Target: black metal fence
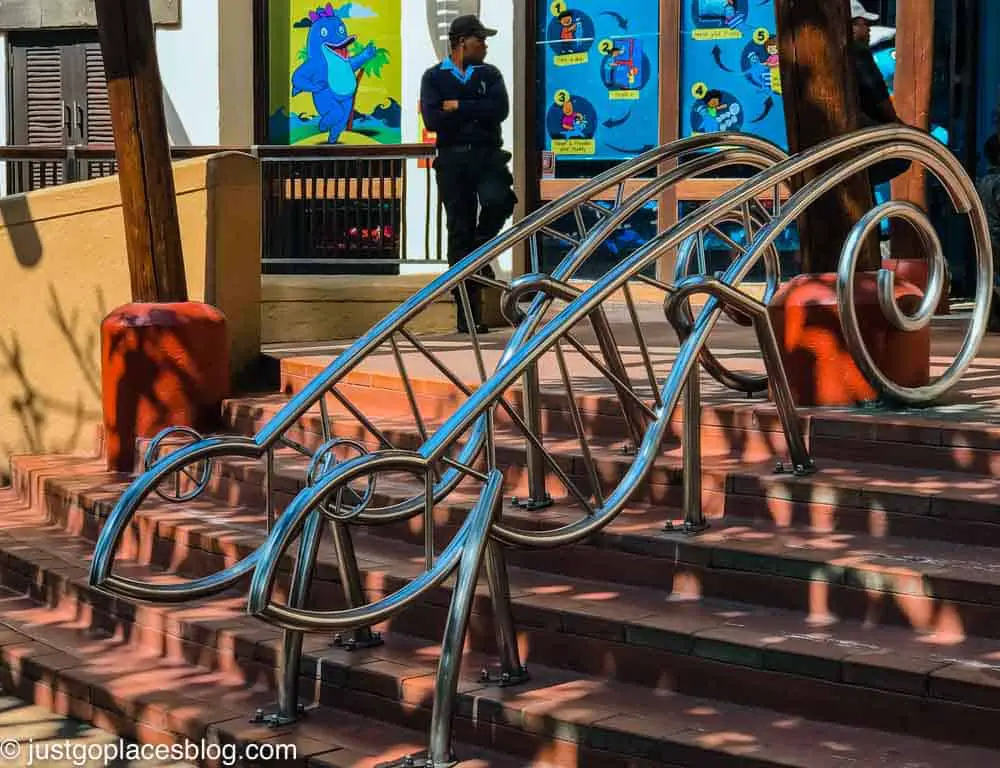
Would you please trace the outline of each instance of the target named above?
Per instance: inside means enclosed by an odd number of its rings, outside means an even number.
[[[429,162],[413,163],[433,157],[433,147],[422,145],[317,146],[313,147],[264,146],[242,147],[172,147],[174,160],[226,151],[239,151],[258,157],[261,172],[262,270],[263,274],[398,274],[402,263],[442,261],[441,211],[435,195]],[[117,171],[113,146],[90,145],[85,147],[0,147],[0,157],[8,195],[112,174]],[[420,258],[407,258],[407,201],[415,194],[420,195],[425,237]],[[414,173],[413,165],[425,166]]]

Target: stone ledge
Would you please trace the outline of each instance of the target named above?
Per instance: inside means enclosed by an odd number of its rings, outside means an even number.
[[[92,27],[96,27],[96,12],[93,0],[8,0],[0,3],[0,31]],[[151,0],[151,13],[155,25],[177,25],[180,21],[180,0]]]

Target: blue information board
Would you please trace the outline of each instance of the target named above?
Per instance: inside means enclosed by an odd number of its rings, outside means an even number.
[[[754,134],[787,148],[787,143],[778,55],[774,0],[683,0],[681,40],[681,137],[720,131],[741,131]]]
[[[539,0],[538,12],[539,112],[540,145],[560,162],[568,160],[619,160],[636,155],[659,144],[659,0]]]

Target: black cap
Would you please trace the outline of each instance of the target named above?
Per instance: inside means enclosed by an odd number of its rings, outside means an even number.
[[[477,37],[484,38],[493,36],[497,34],[497,30],[485,27],[475,15],[470,14],[456,17],[451,23],[449,31],[449,37],[453,38],[466,37]]]

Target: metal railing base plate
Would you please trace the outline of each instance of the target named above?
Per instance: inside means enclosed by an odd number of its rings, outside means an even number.
[[[296,715],[292,716],[282,712],[271,712],[269,713],[262,709],[258,709],[250,720],[250,724],[261,724],[273,729],[279,728],[294,724],[306,716],[305,708],[301,704],[297,706]]]
[[[491,668],[484,667],[480,673],[479,681],[483,683],[500,687],[509,687],[521,684],[530,680],[531,678],[527,668],[523,666],[513,672],[504,670],[499,664]]]
[[[530,511],[538,511],[552,506],[554,502],[547,494],[544,498],[540,499],[527,498],[523,499],[516,497],[511,498],[511,505],[518,508]]]
[[[452,768],[459,765],[459,761],[453,758],[447,761],[436,761],[430,758],[427,751],[405,756],[396,760],[376,764],[375,768]]]
[[[334,647],[349,651],[353,651],[367,649],[382,646],[385,642],[381,634],[366,628],[362,630],[357,630],[343,634],[337,634],[330,643],[330,647]]]
[[[698,523],[687,521],[667,521],[664,526],[663,533],[670,534],[681,534],[687,536],[695,535],[709,530],[711,526],[709,522],[705,521]]]

